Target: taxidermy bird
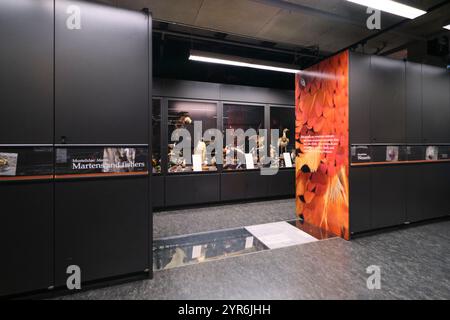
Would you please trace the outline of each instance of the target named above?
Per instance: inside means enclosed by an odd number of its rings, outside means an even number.
[[[0,158],[0,168],[3,167],[9,166],[8,165],[8,160],[3,158]]]
[[[289,132],[289,130],[287,128],[283,130],[283,135],[278,141],[279,148],[281,148],[281,153],[286,153],[287,151],[287,147],[289,144],[289,138],[287,138],[287,132]]]
[[[202,163],[204,163],[206,162],[207,152],[207,148],[206,144],[203,140],[199,140],[197,145],[194,151],[194,154],[197,155],[201,155]]]
[[[169,269],[181,266],[184,264],[184,261],[187,256],[185,252],[180,248],[176,248],[175,251],[174,256],[173,254],[171,261],[163,268],[165,269]]]
[[[189,125],[193,123],[192,119],[189,115],[188,113],[181,113],[175,125],[176,129],[185,128],[186,125]]]

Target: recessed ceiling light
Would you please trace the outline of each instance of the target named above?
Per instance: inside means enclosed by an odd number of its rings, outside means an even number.
[[[290,66],[279,65],[277,64],[267,64],[262,61],[244,58],[224,55],[220,54],[204,52],[193,50],[191,50],[189,60],[193,61],[210,63],[249,68],[271,71],[289,73],[295,74],[301,71]]]
[[[427,13],[428,12],[413,7],[389,0],[347,0],[347,1],[358,4],[375,9],[386,12],[396,15],[411,19],[414,19],[418,17]]]

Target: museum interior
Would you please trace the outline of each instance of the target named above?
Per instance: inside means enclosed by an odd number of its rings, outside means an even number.
[[[358,0],[0,0],[0,10],[0,193],[1,213],[0,228],[0,299],[268,300],[367,299],[397,300],[450,299],[450,1],[436,0],[362,1]],[[371,270],[382,270],[381,284],[370,286],[368,280]]]

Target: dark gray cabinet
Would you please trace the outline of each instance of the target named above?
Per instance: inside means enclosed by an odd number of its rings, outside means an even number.
[[[220,201],[219,194],[219,188],[220,178],[219,174],[199,174],[197,175],[174,175],[166,177],[165,193],[166,201],[166,206],[172,206],[191,205],[212,203]]]
[[[450,88],[450,77],[447,70],[431,66],[423,65],[422,70],[423,102],[422,100],[423,130],[424,143],[450,143]]]
[[[0,202],[2,206],[0,221],[0,251],[2,255],[0,266],[0,296],[10,295],[39,290],[45,290],[53,285],[53,182],[28,182],[0,183]]]
[[[0,5],[0,38],[2,43],[0,53],[0,104],[1,108],[0,123],[0,144],[46,144],[53,143],[53,0],[1,0]]]
[[[278,174],[273,176],[263,176],[260,171],[228,172],[223,173],[221,180],[221,200],[226,201],[247,200],[256,199],[285,196],[292,196],[294,193],[295,187],[295,173],[291,170],[279,170]],[[286,189],[291,188],[290,191]]]
[[[151,232],[148,197],[149,189],[148,178],[132,178],[78,181],[58,181],[55,186],[55,250],[56,282],[57,286],[65,285],[67,277],[66,270],[69,265],[78,265],[81,269],[82,281],[86,282],[142,272],[149,267],[150,238]]]
[[[443,163],[441,164],[437,164],[426,166],[424,166],[423,171],[424,174],[423,179],[424,190],[423,195],[423,216],[429,219],[443,217],[450,214],[449,194],[450,172],[450,163]]]
[[[268,197],[275,197],[292,196],[295,194],[296,184],[296,175],[294,169],[287,169],[285,170],[280,170],[277,175],[267,177],[268,183]]]
[[[55,73],[56,89],[55,95],[56,143],[81,144],[148,144],[149,94],[149,41],[150,41],[148,16],[142,12],[122,10],[85,1],[57,0],[56,5],[55,37],[56,41]],[[75,13],[79,13],[79,29],[77,29],[70,17]]]
[[[352,144],[365,143],[369,143],[371,140],[370,107],[371,102],[370,97],[371,80],[368,75],[370,74],[370,56],[352,53],[350,56],[350,70],[349,79],[350,87],[349,91],[350,111],[350,141]]]
[[[371,212],[372,228],[375,229],[399,225],[402,224],[406,221],[406,196],[405,173],[404,168],[391,166],[389,167],[372,167],[372,187]]]
[[[352,168],[350,171],[350,226],[351,233],[357,233],[367,231],[372,228],[371,197],[371,168],[367,167],[362,167],[360,168]]]
[[[57,0],[55,10],[55,143],[110,145],[116,146],[149,145],[149,138],[151,61],[150,56],[151,27],[148,15],[142,12],[122,10],[96,3],[84,1]],[[81,179],[57,181],[55,188],[55,250],[56,282],[58,286],[64,285],[66,277],[66,268],[72,264],[80,266],[84,282],[94,281],[141,272],[150,268],[151,224],[150,182],[148,177],[134,177],[82,180]]]
[[[370,97],[371,101],[370,108],[372,143],[405,143],[405,63],[402,61],[383,58],[385,57],[372,56],[370,73],[365,75],[370,78],[369,89],[371,93]]]
[[[129,146],[136,145],[148,146],[150,134],[151,60],[151,18],[144,12],[119,9],[92,1],[50,0],[1,0],[0,5],[0,38],[2,42],[0,53],[0,144],[31,144],[35,145],[76,144]],[[146,176],[81,178],[76,175],[64,180],[45,176],[39,176],[41,168],[28,161],[20,161],[27,169],[19,174],[28,176],[0,182],[0,201],[3,207],[0,223],[0,248],[3,256],[0,265],[0,296],[44,290],[54,286],[65,288],[68,265],[80,266],[83,283],[138,273],[151,273],[152,227],[150,193],[150,178]]]

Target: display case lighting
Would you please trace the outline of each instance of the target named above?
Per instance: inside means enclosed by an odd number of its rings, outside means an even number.
[[[389,0],[347,0],[347,1],[358,4],[375,9],[386,12],[406,18],[410,19],[414,19],[427,13],[427,12],[410,6],[393,1]]]
[[[210,63],[226,65],[239,67],[243,67],[263,70],[296,74],[301,71],[290,66],[279,64],[267,64],[263,61],[246,58],[231,56],[220,54],[215,53],[203,52],[195,50],[191,50],[189,60],[193,61]]]

